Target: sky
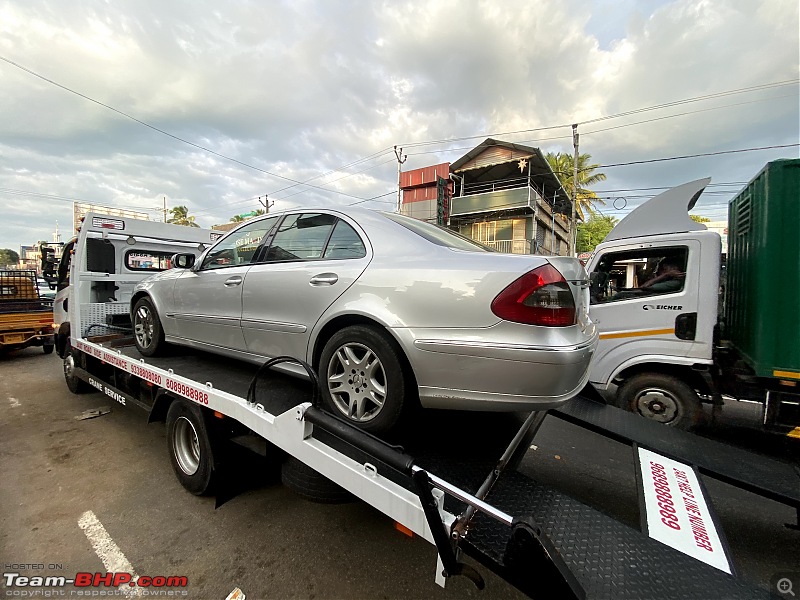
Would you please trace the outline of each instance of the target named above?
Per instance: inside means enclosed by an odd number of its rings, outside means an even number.
[[[258,208],[267,197],[274,211],[299,206],[363,206],[383,211],[395,209],[397,184],[396,145],[407,157],[402,170],[457,160],[487,137],[539,147],[543,152],[573,152],[570,124],[579,123],[580,153],[588,153],[608,179],[595,185],[601,213],[619,218],[662,189],[707,176],[713,179],[693,212],[717,221],[726,219],[728,201],[770,160],[798,156],[800,137],[800,20],[797,0],[542,0],[391,2],[369,1],[187,1],[135,0],[64,2],[60,0],[0,1],[0,249],[52,239],[56,224],[66,240],[72,232],[72,201],[143,211],[160,220],[166,207],[185,205],[204,228]]]

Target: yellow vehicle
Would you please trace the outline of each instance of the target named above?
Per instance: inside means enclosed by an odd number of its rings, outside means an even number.
[[[42,346],[46,355],[54,351],[54,336],[52,302],[40,298],[37,283],[36,271],[30,270],[22,270],[18,271],[2,270],[0,274],[0,352],[20,349],[30,346]]]

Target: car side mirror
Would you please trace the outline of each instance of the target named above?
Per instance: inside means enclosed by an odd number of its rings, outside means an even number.
[[[179,253],[173,255],[171,259],[172,267],[175,268],[185,269],[189,269],[193,267],[195,263],[195,255],[191,253]]]

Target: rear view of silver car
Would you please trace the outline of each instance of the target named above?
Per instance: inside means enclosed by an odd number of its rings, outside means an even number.
[[[144,355],[155,355],[168,343],[186,345],[260,363],[273,356],[288,355],[312,363],[323,383],[324,400],[332,411],[367,430],[380,433],[393,428],[403,413],[418,401],[424,407],[455,409],[514,411],[553,408],[575,395],[586,384],[590,359],[597,343],[597,331],[588,317],[588,284],[585,271],[576,258],[499,254],[448,230],[395,214],[353,209],[346,211],[321,209],[291,211],[248,221],[204,253],[194,265],[193,257],[177,258],[178,267],[140,282],[131,301],[136,344]]]

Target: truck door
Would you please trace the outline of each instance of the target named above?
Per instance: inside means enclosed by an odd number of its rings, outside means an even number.
[[[678,244],[674,239],[669,241],[621,246],[600,251],[592,265],[593,278],[590,313],[600,332],[600,342],[594,356],[590,382],[604,388],[621,366],[626,366],[649,358],[650,362],[667,362],[672,358],[692,356],[696,334],[696,322],[699,306],[700,244],[698,240],[681,240]]]

